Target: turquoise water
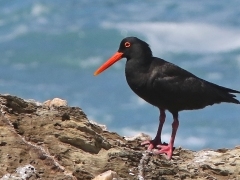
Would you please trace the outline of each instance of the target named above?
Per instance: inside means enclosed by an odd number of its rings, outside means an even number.
[[[0,50],[1,54],[0,81],[0,93],[8,93],[28,99],[35,99],[40,102],[57,97],[67,100],[70,106],[80,106],[87,114],[90,119],[106,125],[110,131],[116,131],[122,135],[134,135],[140,132],[145,132],[154,137],[158,124],[158,110],[140,99],[131,91],[125,80],[124,68],[125,60],[119,62],[97,77],[93,77],[93,72],[118,49],[121,39],[127,36],[137,36],[150,44],[154,55],[176,64],[186,69],[202,78],[220,85],[240,90],[240,2],[219,0],[193,2],[189,0],[179,1],[122,1],[99,0],[94,2],[81,0],[55,1],[37,1],[28,0],[24,1],[0,1]],[[240,106],[232,104],[220,104],[196,111],[185,111],[180,113],[180,125],[176,140],[176,146],[194,149],[210,148],[233,147],[240,144],[239,132],[240,128]],[[163,139],[168,142],[171,131],[172,115],[167,113],[167,120],[164,128]]]

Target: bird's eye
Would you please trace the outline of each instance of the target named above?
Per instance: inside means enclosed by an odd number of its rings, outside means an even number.
[[[125,42],[124,46],[125,44],[125,48],[126,46],[127,48],[131,46],[131,43],[129,42]]]

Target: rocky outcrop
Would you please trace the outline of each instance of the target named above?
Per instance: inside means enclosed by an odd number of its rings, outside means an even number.
[[[20,98],[9,95],[0,95],[1,120],[0,123],[0,174],[1,180],[10,179],[41,179],[70,180],[77,179],[79,180],[104,179],[108,180],[113,179],[125,180],[139,179],[152,180],[200,179],[219,180],[240,179],[240,146],[233,149],[205,150],[197,152],[180,148],[176,148],[172,160],[167,160],[164,155],[156,155],[145,151],[146,147],[140,146],[141,141],[148,136],[137,136],[134,138],[124,138],[113,132],[107,131],[105,127],[89,121],[85,113],[79,107],[68,107],[66,101],[56,100],[47,102],[43,104],[32,101],[26,101]]]

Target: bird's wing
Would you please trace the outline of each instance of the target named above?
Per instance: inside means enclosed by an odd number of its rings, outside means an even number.
[[[171,63],[161,60],[163,61],[157,61],[152,65],[153,69],[150,69],[151,74],[150,79],[154,88],[154,89],[168,92],[172,94],[177,93],[177,94],[188,93],[194,93],[194,91],[199,92],[205,88],[206,83],[191,73]]]
[[[151,71],[151,79],[153,90],[156,93],[160,92],[168,96],[166,98],[174,103],[184,104],[187,106],[191,106],[191,104],[196,105],[192,108],[201,108],[207,105],[211,105],[215,103],[230,102],[238,103],[240,102],[232,97],[236,96],[230,93],[238,93],[240,92],[211,83],[199,78],[191,73],[173,64],[165,62],[160,66],[153,66],[157,69]]]
[[[209,84],[188,72],[183,70],[176,67],[176,71],[167,71],[171,69],[175,69],[173,67],[169,67],[160,73],[156,74],[156,75],[153,79],[153,86],[155,90],[160,90],[164,92],[167,92],[173,96],[179,96],[183,95],[191,97],[194,96],[203,94],[210,94],[214,91],[210,88],[209,90]]]

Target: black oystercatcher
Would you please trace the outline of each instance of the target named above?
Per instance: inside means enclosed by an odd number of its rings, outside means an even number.
[[[130,87],[136,94],[149,103],[159,108],[160,111],[159,124],[158,130],[155,138],[151,141],[144,142],[141,144],[149,144],[148,149],[149,151],[156,147],[159,149],[157,153],[163,153],[167,154],[168,158],[171,159],[173,150],[174,141],[179,124],[178,117],[178,112],[184,110],[188,110],[201,109],[209,105],[224,102],[240,104],[238,100],[233,97],[237,97],[230,93],[240,93],[239,91],[217,85],[199,78],[191,73],[175,65],[160,58],[153,57],[151,49],[147,43],[135,37],[127,37],[122,40],[118,51],[93,74],[97,75],[122,58],[126,58],[127,60],[125,70],[126,79]],[[163,125],[165,121],[165,110],[167,110],[173,114],[172,132],[169,144],[163,144],[161,140],[161,133]]]

